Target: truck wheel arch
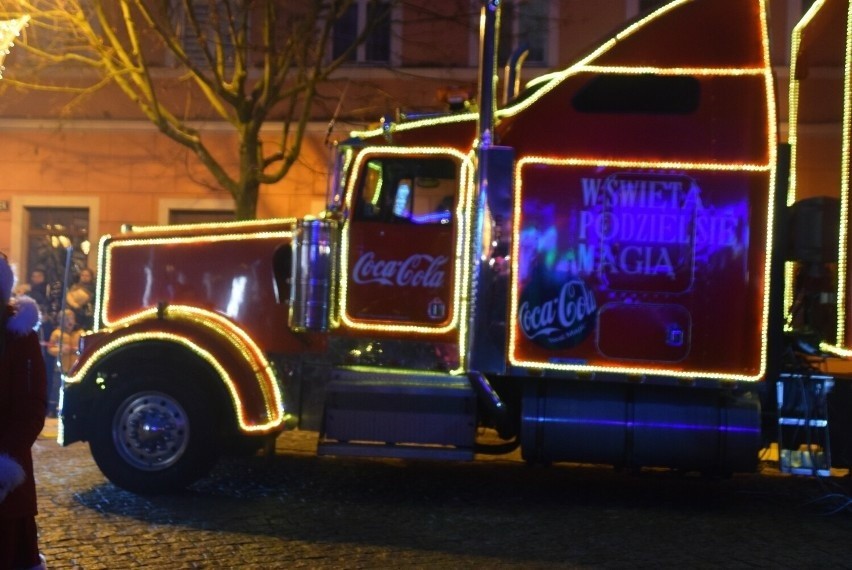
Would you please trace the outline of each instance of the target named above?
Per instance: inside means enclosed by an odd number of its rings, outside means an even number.
[[[191,307],[169,307],[167,314],[161,309],[149,311],[93,335],[89,346],[85,343],[82,357],[65,381],[67,385],[80,384],[87,394],[86,399],[99,400],[101,392],[138,369],[179,370],[198,377],[224,406],[220,410],[231,417],[237,433],[248,435],[266,435],[280,431],[284,424],[283,397],[272,366],[258,346],[233,322],[218,314]]]
[[[217,416],[225,415],[234,418],[236,414],[236,406],[220,378],[214,369],[190,350],[175,343],[164,340],[148,341],[131,343],[117,349],[100,359],[96,363],[80,381],[92,399],[89,415],[94,416],[97,412],[99,402],[122,385],[133,381],[140,376],[155,378],[181,377],[190,378],[198,391],[205,395],[207,404]],[[239,425],[235,422],[229,422],[236,431]],[[88,422],[87,432],[91,433],[92,422]]]

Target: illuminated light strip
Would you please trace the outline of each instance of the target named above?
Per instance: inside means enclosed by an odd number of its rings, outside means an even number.
[[[124,230],[128,233],[144,233],[175,232],[192,230],[203,231],[214,229],[233,229],[261,227],[284,225],[293,225],[297,222],[297,218],[274,218],[270,219],[220,222],[190,224],[170,225],[129,226]]]
[[[616,35],[612,43],[622,40],[638,30],[649,22],[670,11],[682,5],[694,1],[692,0],[679,0],[663,5],[646,16],[627,27]],[[611,49],[608,46],[606,50]]]
[[[760,0],[760,27],[764,67],[763,71],[766,100],[769,156],[768,164],[750,164],[675,162],[657,162],[602,159],[556,159],[544,157],[526,157],[518,161],[515,170],[515,198],[513,229],[512,263],[513,277],[512,281],[509,335],[509,359],[512,364],[530,368],[588,372],[642,374],[696,379],[700,378],[752,382],[762,380],[766,370],[768,343],[767,325],[769,314],[769,304],[774,215],[773,208],[775,191],[777,151],[774,143],[777,139],[774,83],[770,64],[765,0]],[[527,163],[534,164],[622,167],[639,167],[659,169],[675,169],[721,171],[768,172],[769,176],[768,187],[766,240],[764,256],[764,282],[759,371],[755,374],[750,375],[643,367],[634,368],[629,367],[561,364],[519,360],[513,356],[517,341],[517,329],[518,287],[516,281],[518,273],[519,249],[519,227],[522,210],[522,201],[517,197],[521,187],[521,170]],[[666,6],[671,9],[677,3]]]
[[[197,236],[164,237],[155,237],[140,239],[129,239],[108,243],[108,236],[103,237],[99,249],[99,256],[102,261],[103,266],[98,276],[98,290],[102,292],[103,302],[96,302],[96,312],[104,326],[111,326],[116,323],[109,320],[106,309],[109,305],[109,301],[112,276],[112,250],[118,248],[135,248],[159,245],[205,243],[211,243],[227,241],[266,240],[274,239],[292,240],[294,235],[292,231],[275,231],[246,234],[225,234]],[[95,330],[99,330],[100,325],[96,323]],[[101,274],[103,274],[103,282],[101,283]]]
[[[235,347],[247,362],[260,364],[261,368],[260,372],[252,365],[262,392],[267,413],[270,417],[283,410],[282,398],[274,372],[263,351],[245,331],[230,320],[215,312],[191,306],[181,305],[175,305],[167,308],[167,315],[181,317],[186,315],[191,322],[206,328],[217,334],[223,334],[231,345]],[[157,317],[158,309],[150,309],[142,318]],[[273,391],[270,395],[268,386],[273,386]]]
[[[341,321],[352,329],[434,335],[449,332],[458,327],[460,313],[462,277],[464,271],[463,256],[463,242],[461,238],[466,232],[462,197],[467,193],[463,186],[460,190],[460,197],[456,211],[456,258],[454,262],[454,273],[456,281],[453,292],[452,318],[448,324],[440,327],[430,327],[422,325],[400,325],[389,323],[374,324],[354,321],[347,315],[349,278],[348,256],[341,255]],[[459,183],[461,187],[469,178],[468,170],[472,167],[466,155],[452,148],[428,147],[405,147],[401,148],[383,147],[367,147],[360,152],[354,163],[346,195],[346,209],[351,212],[353,208],[352,203],[359,171],[363,162],[372,156],[402,155],[408,158],[416,158],[416,155],[453,157],[457,159],[461,166]],[[351,223],[345,225],[341,240],[341,252],[348,252]]]
[[[266,404],[267,414],[271,416],[278,410],[282,408],[282,399],[274,373],[263,351],[244,330],[228,319],[217,313],[195,307],[182,305],[175,305],[167,308],[167,315],[180,317],[187,316],[190,321],[206,328],[219,335],[224,335],[231,345],[235,347],[247,362],[253,362],[261,364],[261,372],[253,366],[257,378]],[[157,309],[148,309],[128,318],[126,324],[131,324],[134,319],[139,321],[157,317]],[[273,393],[270,395],[267,385],[263,382],[264,378],[273,386]],[[274,402],[274,408],[270,407],[270,402]],[[213,326],[214,321],[218,326]]]
[[[336,370],[356,372],[364,375],[373,374],[385,376],[392,376],[409,377],[416,376],[431,377],[440,376],[445,373],[420,369],[406,368],[390,368],[378,366],[362,365],[351,365],[349,366],[341,366]]]
[[[355,152],[354,148],[350,146],[344,152],[344,163],[341,171],[342,175],[340,181],[341,187],[337,189],[341,198],[345,195],[345,191],[347,182],[346,178],[347,174],[352,172],[350,168],[355,156]]]
[[[107,354],[124,346],[138,342],[144,342],[154,340],[163,340],[183,345],[209,363],[224,381],[233,400],[237,405],[239,412],[238,420],[243,431],[252,432],[268,431],[279,427],[284,421],[283,411],[279,416],[264,424],[253,425],[248,423],[245,416],[245,409],[240,402],[236,387],[228,374],[212,354],[182,336],[167,333],[151,334],[141,333],[127,336],[107,344],[100,348],[92,355],[94,359],[98,359]],[[90,370],[90,365],[86,365],[73,377],[66,377],[65,382],[71,384],[77,383],[82,379],[78,377],[84,375]]]
[[[420,128],[424,126],[429,126],[458,123],[469,121],[476,121],[479,116],[475,113],[468,112],[412,121],[403,123],[392,123],[390,127],[390,132],[392,133],[405,131]],[[359,138],[369,138],[384,135],[387,131],[382,127],[377,128],[364,131],[355,131],[351,132],[351,136]]]
[[[588,68],[607,73],[646,73],[648,69],[657,69],[659,73],[692,75],[719,76],[763,75],[769,116],[767,137],[773,144],[769,145],[769,164],[722,164],[675,162],[653,163],[653,168],[679,168],[700,170],[768,172],[770,205],[774,196],[774,187],[776,176],[776,150],[774,142],[777,138],[774,93],[769,56],[765,0],[759,1],[764,67],[758,70],[754,68],[652,68],[645,66],[590,66],[590,62],[612,49],[618,42],[626,38],[653,20],[691,0],[679,0],[665,5],[626,28],[612,39],[606,42],[575,64],[560,72],[552,73],[529,84],[536,85],[544,81],[549,82],[525,100],[496,112],[497,118],[512,116],[534,104],[567,78]],[[640,369],[633,372],[653,374],[662,374],[695,378],[701,377],[752,380],[759,380],[765,372],[767,343],[765,327],[762,327],[761,358],[761,370],[758,376],[722,375],[710,373],[686,373],[653,369]],[[404,131],[424,126],[476,120],[476,114],[462,114],[392,125],[391,131]],[[647,161],[580,159],[572,159],[567,164],[623,167],[648,166]],[[767,254],[764,269],[764,294],[763,323],[767,322],[769,306],[768,301],[770,282],[768,250],[772,241],[772,223],[767,229]],[[380,128],[371,131],[357,132],[352,136],[378,136],[384,134],[384,130]],[[621,368],[596,368],[596,370],[624,372]],[[769,207],[768,212],[768,221],[773,222],[774,214]],[[516,262],[518,252],[513,250],[513,267]]]
[[[645,75],[649,74],[671,76],[732,76],[736,77],[743,76],[762,76],[766,71],[762,68],[701,68],[679,67],[675,68],[644,66],[607,66],[585,65],[572,68],[577,72],[582,73],[615,74],[628,75]]]
[[[260,348],[246,332],[230,320],[215,312],[187,305],[174,305],[166,308],[166,314],[170,316],[188,316],[190,321],[200,324],[220,335],[224,335],[244,356],[248,355],[256,361],[263,363],[267,362],[264,352]],[[115,322],[113,328],[117,329],[137,324],[158,317],[159,308],[147,308]],[[220,328],[210,325],[214,321]]]
[[[838,285],[837,328],[836,342],[838,346],[846,345],[846,317],[847,295],[846,287],[847,279],[847,241],[849,237],[848,230],[849,189],[850,165],[850,128],[852,128],[852,112],[850,112],[850,98],[852,98],[852,71],[849,66],[852,61],[852,5],[848,5],[847,10],[844,67],[843,99],[844,103],[842,126],[841,183],[839,232],[839,246],[837,266]]]
[[[823,342],[819,344],[819,349],[823,352],[837,356],[843,358],[852,358],[852,349],[845,348],[833,345],[833,344]]]
[[[837,271],[837,318],[834,344],[825,343],[820,347],[827,352],[846,357],[852,355],[844,346],[847,342],[846,336],[847,286],[849,223],[848,209],[850,205],[850,155],[852,155],[852,143],[850,143],[850,130],[852,130],[852,102],[852,5],[847,4],[846,32],[844,58],[842,132],[840,186],[840,205]],[[794,30],[794,47],[798,49],[802,31],[824,5],[826,0],[817,0]],[[798,122],[799,86],[791,69],[791,82],[790,125],[791,131]],[[791,180],[796,181],[795,159],[798,140],[796,131],[796,139],[791,134]],[[785,272],[787,279],[785,294],[789,289],[792,304],[792,264],[787,264],[789,275]]]
[[[765,69],[752,67],[734,68],[670,67],[640,66],[606,66],[577,63],[559,72],[548,74],[530,82],[528,86],[547,81],[554,82],[549,87],[545,87],[525,101],[496,111],[496,118],[512,116],[525,109],[559,84],[566,78],[584,73],[631,75],[643,75],[686,76],[719,77],[760,76],[765,75]],[[391,133],[402,132],[423,127],[477,120],[478,116],[474,113],[463,113],[402,123],[393,123],[390,127]],[[385,129],[380,127],[366,131],[353,131],[352,136],[364,138],[377,136],[385,134]]]
[[[367,167],[371,170],[376,170],[380,171],[378,184],[377,183],[371,203],[371,204],[376,207],[381,197],[381,193],[384,180],[381,176],[381,168],[377,165],[373,165],[372,163],[368,163]]]
[[[476,153],[472,148],[466,157],[467,165],[467,180],[464,180],[459,201],[459,219],[464,219],[464,232],[460,233],[459,246],[459,254],[462,260],[462,274],[456,282],[460,297],[459,310],[459,340],[458,344],[459,358],[458,368],[450,371],[453,375],[464,374],[468,369],[468,347],[470,343],[470,323],[473,299],[473,265],[482,261],[474,259],[474,253],[476,249],[474,242],[474,219],[480,214],[474,201],[477,195],[476,188],[476,169],[475,165]],[[463,249],[462,244],[467,244],[467,250]],[[466,173],[463,167],[461,176]]]
[[[810,7],[802,18],[794,27],[791,38],[791,56],[788,107],[788,141],[790,145],[790,172],[788,193],[786,202],[787,208],[795,204],[798,188],[798,120],[800,89],[800,83],[797,79],[799,52],[803,33],[805,29],[825,4],[826,0],[816,0]],[[784,300],[785,328],[789,330],[791,326],[792,315],[790,311],[794,302],[794,262],[785,262],[784,279]]]
[[[766,324],[768,316],[768,302],[769,282],[766,274],[764,292],[764,305],[762,316],[764,326],[761,326],[761,355],[759,372],[754,375],[731,374],[716,372],[684,371],[680,370],[643,367],[626,367],[551,363],[518,359],[514,357],[514,349],[517,344],[517,315],[519,303],[517,283],[513,280],[510,292],[509,357],[511,364],[524,367],[568,371],[612,373],[622,373],[656,375],[684,378],[699,378],[753,382],[761,379],[765,373],[767,342]],[[525,157],[519,161],[515,169],[515,187],[521,189],[521,169],[527,164],[543,164],[556,166],[603,165],[604,161]],[[519,274],[518,264],[520,257],[520,240],[514,238],[512,248],[512,271],[514,277]],[[522,212],[522,200],[516,198],[514,208],[513,235],[518,237],[520,229],[519,225]],[[642,168],[662,168],[658,162],[618,161],[617,166],[624,166]],[[713,168],[713,164],[701,164],[701,170],[731,171],[730,165],[720,165],[724,168]],[[739,170],[747,172],[765,172],[771,168],[767,166],[759,169],[743,168]],[[769,260],[769,249],[771,242],[771,224],[767,233],[767,244],[766,259]],[[769,265],[767,260],[763,273],[768,273]]]
[[[167,309],[167,314],[179,317],[185,316],[192,322],[202,326],[220,336],[224,336],[229,343],[237,349],[246,361],[259,363],[261,368],[252,367],[259,381],[259,385],[263,394],[268,416],[273,416],[283,412],[283,400],[271,365],[263,352],[247,333],[228,319],[216,313],[195,307],[175,304]],[[131,326],[157,317],[158,309],[150,307],[115,323],[116,328]],[[67,381],[72,383],[81,381],[102,349],[99,349],[81,370]],[[160,333],[136,333],[154,338],[159,338]],[[264,379],[273,387],[271,395]],[[117,342],[124,344],[120,338]],[[176,336],[170,333],[161,334]]]
[[[647,73],[646,70],[653,69],[658,73],[664,73],[670,75],[737,75],[756,74],[753,68],[669,68],[642,66],[593,66],[590,62],[594,61],[616,46],[620,42],[635,33],[650,22],[679,7],[694,0],[679,0],[665,5],[630,25],[577,62],[564,70],[548,75],[551,85],[544,86],[534,93],[528,99],[497,112],[497,117],[512,116],[532,105],[556,87],[567,78],[586,70],[594,70],[599,73]]]
[[[106,293],[105,285],[106,283],[106,271],[107,259],[105,254],[107,245],[113,238],[108,234],[104,234],[100,239],[98,245],[98,250],[97,259],[99,260],[100,266],[96,276],[96,290],[94,310],[93,329],[96,333],[101,327],[101,320],[103,316],[101,312],[102,308],[102,298]]]
[[[655,161],[636,159],[632,160],[628,159],[622,160],[586,158],[558,158],[539,156],[528,156],[520,159],[516,166],[516,183],[520,182],[519,175],[520,167],[527,164],[539,164],[569,166],[594,166],[623,168],[628,167],[663,169],[684,169],[710,171],[732,171],[767,172],[772,170],[773,166],[772,160],[765,164],[751,163],[723,163],[701,162]]]
[[[795,78],[798,71],[797,67],[802,35],[804,30],[823,7],[826,0],[816,0],[793,29],[791,40],[791,52],[789,97],[788,126],[788,141],[791,146],[791,174],[787,200],[787,206],[792,206],[795,201],[798,183],[795,173],[797,165],[798,153],[798,113],[800,89],[800,82]]]
[[[542,88],[525,101],[497,112],[497,116],[511,116],[532,105],[568,77],[575,74],[581,69],[589,67],[589,63],[600,57],[614,47],[620,42],[636,32],[647,24],[674,9],[692,0],[679,0],[665,5],[661,7],[628,26],[612,38],[602,44],[573,65],[560,72],[552,74],[551,84]],[[626,69],[622,67],[617,69]]]
[[[548,81],[553,81],[552,85],[542,88],[532,96],[519,104],[509,106],[495,112],[496,118],[510,117],[524,110],[547,93],[559,85],[566,78],[583,73],[612,74],[625,74],[640,75],[649,74],[675,76],[735,77],[740,76],[758,76],[765,75],[765,70],[758,68],[671,68],[640,66],[598,66],[577,64],[561,72],[546,75]],[[435,125],[477,121],[478,117],[475,113],[464,113],[403,123],[393,123],[390,128],[391,133],[402,132]],[[355,131],[351,133],[353,137],[368,138],[382,135],[386,132],[382,127],[366,131]]]
[[[775,96],[775,85],[772,68],[769,41],[766,0],[759,0],[761,35],[761,40],[765,73],[764,80],[766,98],[767,118],[767,142],[769,153],[770,168],[768,185],[766,242],[764,256],[764,282],[761,339],[760,366],[758,380],[765,375],[768,357],[769,334],[768,329],[770,307],[772,266],[775,217],[775,197],[777,181],[777,143],[778,139],[777,126],[777,102]]]

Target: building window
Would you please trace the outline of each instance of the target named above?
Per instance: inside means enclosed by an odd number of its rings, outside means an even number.
[[[223,56],[226,63],[233,63],[235,50],[232,36],[229,30],[229,23],[228,16],[223,5],[205,0],[193,0],[189,3],[191,12],[187,11],[184,7],[184,2],[173,0],[172,6],[174,17],[182,47],[188,58],[195,66],[210,66],[206,54],[210,54],[215,58],[217,44],[221,45]]]
[[[543,0],[511,0],[504,3],[501,11],[500,34],[498,49],[498,65],[503,66],[516,51],[527,48],[529,52],[525,61],[527,64],[540,65],[546,65],[548,58],[549,25],[551,20],[549,12],[550,2]]]
[[[391,62],[391,43],[392,45],[390,2],[383,1],[375,2],[368,0],[354,0],[334,26],[332,40],[332,55],[335,59],[341,57],[352,45],[369,24],[373,27],[367,39],[347,56],[347,60],[352,63],[377,64],[387,64]]]
[[[70,281],[73,282],[81,269],[89,266],[88,260],[91,246],[89,234],[89,208],[66,208],[28,207],[26,211],[28,219],[26,251],[27,274],[37,268],[43,270],[48,284],[64,282],[66,260],[69,250],[71,255]]]

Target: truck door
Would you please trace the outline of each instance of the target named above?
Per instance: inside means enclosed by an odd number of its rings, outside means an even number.
[[[464,224],[460,217],[465,196],[465,180],[469,179],[465,158],[461,153],[406,149],[404,153],[381,151],[361,153],[355,163],[347,201],[349,219],[342,236],[341,328],[345,331],[356,332],[378,337],[409,338],[457,342],[460,313],[459,280],[462,272],[460,255]]]

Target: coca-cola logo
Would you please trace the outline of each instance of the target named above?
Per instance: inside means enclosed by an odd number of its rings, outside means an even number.
[[[367,252],[360,256],[353,268],[352,279],[355,283],[362,284],[376,283],[389,286],[433,288],[439,288],[443,286],[445,278],[445,272],[444,267],[450,259],[446,256],[434,256],[426,254],[414,254],[403,260],[383,260],[377,258],[375,252]]]
[[[524,336],[536,343],[547,348],[565,348],[577,345],[591,333],[596,317],[597,305],[593,291],[580,278],[572,278],[561,284],[548,284],[536,280],[529,284],[522,294],[518,317],[519,324]]]

